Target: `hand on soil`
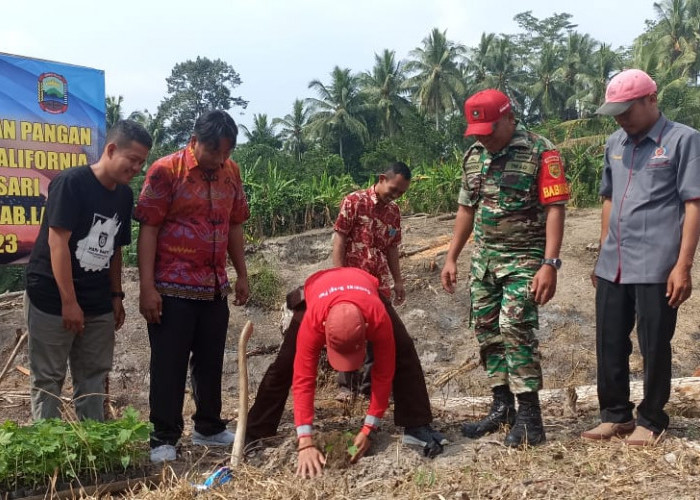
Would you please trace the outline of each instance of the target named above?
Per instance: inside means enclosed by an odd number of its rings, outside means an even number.
[[[326,462],[324,455],[315,447],[309,447],[298,452],[298,463],[296,475],[305,478],[313,478],[322,475],[323,467]]]
[[[351,457],[350,461],[351,465],[355,463],[369,450],[371,442],[369,438],[363,433],[359,432],[355,438],[353,445],[358,449]]]

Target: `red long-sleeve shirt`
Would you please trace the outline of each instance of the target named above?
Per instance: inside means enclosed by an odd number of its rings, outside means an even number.
[[[324,322],[331,307],[339,302],[350,302],[360,309],[367,324],[366,333],[367,341],[373,343],[374,361],[371,372],[372,382],[370,402],[365,423],[375,427],[388,407],[395,367],[395,346],[392,323],[380,298],[378,289],[379,283],[377,279],[361,269],[346,267],[319,271],[308,278],[304,287],[304,292],[307,308],[298,332],[293,379],[294,418],[298,436],[311,435],[314,415],[314,398],[319,357],[322,348],[326,342],[324,327]]]

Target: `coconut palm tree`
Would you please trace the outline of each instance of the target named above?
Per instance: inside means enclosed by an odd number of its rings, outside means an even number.
[[[486,34],[482,33],[479,43],[476,48],[468,49],[468,54],[466,58],[466,62],[462,69],[464,75],[463,79],[467,84],[467,93],[472,94],[477,91],[482,90],[488,87],[487,82],[491,71],[490,64],[492,61],[492,55],[494,48],[495,33]]]
[[[532,69],[532,74],[534,81],[529,94],[529,104],[528,117],[543,120],[559,117],[566,100],[565,87],[562,81],[556,77],[556,72],[561,66],[562,60],[558,46],[545,42]]]
[[[406,65],[406,70],[415,74],[406,81],[406,87],[411,91],[414,101],[422,112],[435,117],[435,128],[439,129],[441,115],[460,108],[462,99],[465,94],[465,86],[459,66],[460,60],[466,53],[465,47],[447,39],[445,31],[434,28],[430,34],[422,42],[422,46],[412,50],[410,54],[413,58]]]
[[[110,130],[119,120],[123,119],[122,102],[123,104],[123,96],[119,95],[118,97],[112,96],[107,96],[105,100],[105,104],[106,112],[105,116],[106,124],[106,130]]]
[[[342,69],[336,66],[331,73],[331,82],[327,85],[318,80],[314,80],[309,83],[309,87],[317,92],[319,98],[308,98],[307,103],[311,106],[313,115],[309,118],[307,129],[310,135],[322,139],[331,139],[337,141],[340,157],[344,158],[343,143],[350,136],[355,136],[362,142],[367,141],[369,134],[363,112],[367,109],[359,90],[358,77],[351,74],[349,68]]]
[[[570,32],[563,48],[561,64],[554,74],[554,78],[563,84],[566,100],[562,114],[562,119],[569,120],[580,117],[580,108],[578,104],[578,94],[585,89],[583,75],[590,75],[593,71],[593,53],[598,46],[598,42],[586,34],[581,34],[577,32]]]
[[[405,115],[410,109],[410,103],[405,96],[404,84],[406,76],[402,61],[395,60],[395,52],[385,49],[381,55],[375,54],[375,64],[371,72],[366,72],[360,75],[360,83],[363,91],[366,95],[368,103],[373,107],[378,114],[383,131],[386,136],[394,136],[400,129],[400,117]]]
[[[293,104],[293,112],[284,116],[284,118],[274,118],[271,125],[281,127],[279,136],[283,139],[285,149],[293,154],[297,160],[301,160],[304,152],[308,149],[304,130],[307,124],[310,112],[309,108],[305,106],[304,101],[296,99]]]
[[[268,123],[268,118],[266,114],[253,114],[253,126],[252,130],[242,125],[240,125],[249,144],[260,144],[269,146],[275,149],[280,149],[283,145],[278,133],[275,130],[275,125]]]
[[[578,79],[580,88],[575,97],[580,116],[590,116],[604,101],[606,87],[611,76],[622,68],[622,57],[607,44],[601,44],[597,50],[593,53],[590,68],[588,72],[579,74]]]

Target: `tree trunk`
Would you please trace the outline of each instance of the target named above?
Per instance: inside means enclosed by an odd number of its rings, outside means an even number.
[[[539,392],[544,414],[572,416],[592,412],[596,414],[599,410],[596,385],[576,386],[560,389],[543,390]],[[688,417],[700,417],[700,377],[672,378],[670,399],[665,408],[670,414]],[[492,400],[490,396],[480,397],[442,398],[435,396],[431,401],[434,408],[448,412],[458,417],[469,418],[479,417],[488,413]],[[643,381],[635,381],[630,384],[630,400],[638,404],[643,399]]]

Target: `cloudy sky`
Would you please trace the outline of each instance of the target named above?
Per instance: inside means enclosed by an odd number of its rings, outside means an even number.
[[[60,61],[102,69],[105,73],[107,94],[124,96],[124,110],[147,109],[153,113],[166,93],[165,80],[175,64],[200,56],[227,61],[241,76],[243,84],[235,91],[250,103],[246,111],[233,108],[232,113],[237,122],[250,126],[254,113],[267,113],[270,118],[291,113],[293,99],[313,96],[307,85],[313,78],[326,82],[333,66],[348,67],[357,72],[371,69],[376,54],[387,48],[395,50],[398,58],[405,58],[435,26],[447,32],[448,38],[472,47],[477,44],[482,32],[515,33],[514,14],[530,9],[540,19],[562,12],[571,13],[579,31],[615,47],[629,44],[644,30],[645,20],[655,18],[652,0],[584,0],[564,2],[560,0],[324,0],[201,0],[193,2],[153,0],[121,0],[114,2],[95,0],[64,0],[60,2],[17,0],[0,0],[3,22],[0,26],[0,52]]]

